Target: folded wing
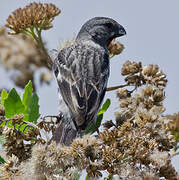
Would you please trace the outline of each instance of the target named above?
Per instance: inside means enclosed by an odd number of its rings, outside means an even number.
[[[71,111],[74,117],[76,125],[81,129],[85,129],[89,122],[95,119],[97,113],[104,97],[106,89],[109,72],[109,66],[108,53],[103,49],[98,48],[88,45],[75,44],[71,46],[62,50],[59,54],[54,63],[54,71],[57,78],[58,83],[60,91],[65,102]]]

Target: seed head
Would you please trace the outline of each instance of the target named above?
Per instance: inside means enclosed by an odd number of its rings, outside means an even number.
[[[45,3],[45,4],[33,2],[34,3],[31,3],[24,8],[20,8],[11,13],[13,14],[8,16],[6,27],[7,27],[13,30],[12,34],[16,34],[21,32],[26,29],[30,28],[39,27],[44,30],[48,29],[52,27],[51,22],[53,21],[54,17],[58,15],[61,11],[54,5],[50,3],[50,4]]]
[[[141,62],[137,63],[136,62],[126,61],[127,62],[123,64],[122,71],[122,75],[132,75],[141,71],[142,66]]]
[[[119,42],[115,40],[112,40],[110,44],[108,45],[109,55],[110,53],[110,58],[111,58],[115,55],[117,55],[121,53],[124,49],[124,45]]]

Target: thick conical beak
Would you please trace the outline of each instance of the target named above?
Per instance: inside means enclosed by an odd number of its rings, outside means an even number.
[[[126,35],[126,32],[123,26],[119,25],[119,29],[118,34],[119,37],[122,36]]]

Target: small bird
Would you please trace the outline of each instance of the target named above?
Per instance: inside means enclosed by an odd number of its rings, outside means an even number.
[[[122,36],[126,34],[125,28],[118,23],[114,20],[110,18],[104,17],[96,17],[89,20],[83,25],[76,38],[74,43],[68,47],[65,48],[60,51],[57,58],[55,59],[53,69],[58,83],[59,89],[61,96],[61,102],[64,101],[63,108],[65,107],[70,114],[70,116],[75,126],[78,131],[84,130],[90,122],[95,122],[97,114],[102,102],[106,91],[109,74],[109,53],[107,48],[109,44],[114,38]]]

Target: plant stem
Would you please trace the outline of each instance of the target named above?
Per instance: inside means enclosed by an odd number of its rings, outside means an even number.
[[[34,39],[44,54],[46,58],[47,57],[45,60],[46,62],[44,63],[50,71],[52,68],[53,62],[46,49],[44,45],[44,43],[42,39],[41,32],[42,31],[39,27],[39,30],[38,27],[32,27],[29,29],[27,29],[23,31],[24,34],[29,35]]]
[[[110,91],[115,90],[119,88],[122,88],[128,86],[130,84],[124,84],[126,85],[115,86],[107,88],[106,87],[106,91]]]
[[[36,28],[35,28],[37,33],[38,39],[37,44],[38,42],[38,44],[44,53],[47,58],[47,66],[51,71],[53,63],[53,62],[48,53],[44,45],[44,43],[42,39],[41,32],[43,30],[39,29],[38,28],[37,26]]]

